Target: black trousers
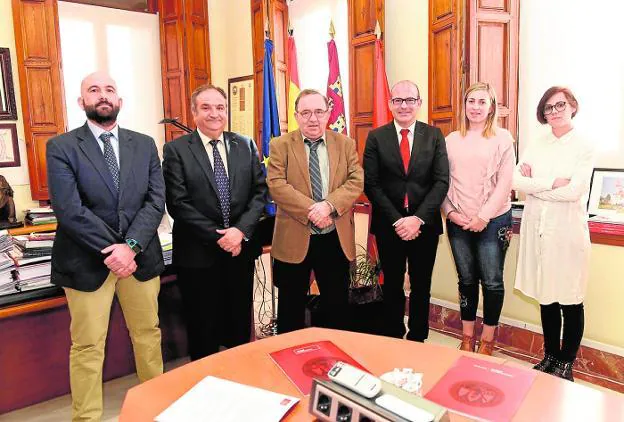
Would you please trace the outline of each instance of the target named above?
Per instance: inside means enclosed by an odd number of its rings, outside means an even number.
[[[544,339],[544,347],[545,353],[565,362],[573,362],[576,358],[584,332],[584,308],[583,303],[571,305],[562,305],[557,302],[547,305],[540,305],[541,316]],[[563,319],[563,339],[560,343],[562,324]]]
[[[410,340],[423,342],[428,336],[429,326],[428,321],[432,270],[434,266],[439,238],[438,234],[423,226],[420,235],[412,241],[402,241],[391,226],[376,229],[375,233],[384,279],[382,288],[384,296],[384,334],[391,337],[402,338],[406,332],[404,322],[405,307],[404,276],[406,269],[406,261],[409,265],[409,276],[410,284],[408,332],[406,338]]]
[[[326,234],[311,235],[309,249],[303,262],[296,264],[288,263],[274,259],[273,266],[273,276],[275,284],[278,288],[278,314],[277,327],[279,334],[305,328],[305,312],[310,281],[311,271],[314,271],[320,294],[321,308],[324,324],[327,328],[344,329],[349,329],[351,325],[348,303],[349,269],[349,263],[342,250],[336,230]]]
[[[189,353],[191,360],[197,360],[219,351],[219,346],[232,347],[249,342],[251,335],[253,300],[253,281],[255,265],[255,259],[248,254],[244,254],[234,257],[224,251],[219,251],[218,255],[211,266],[203,268],[177,268],[177,282],[181,293],[187,330]]]

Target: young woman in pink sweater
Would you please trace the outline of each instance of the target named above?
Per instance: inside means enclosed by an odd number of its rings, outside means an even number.
[[[497,104],[494,90],[488,83],[476,83],[467,88],[461,113],[460,130],[449,134],[446,139],[450,170],[450,187],[442,208],[447,217],[447,231],[459,279],[459,297],[463,331],[461,350],[475,351],[475,324],[479,295],[479,281],[483,291],[483,328],[478,353],[492,355],[495,331],[498,324],[504,297],[503,269],[505,256],[509,243],[512,227],[510,196],[515,159],[514,140],[507,130],[497,127]]]

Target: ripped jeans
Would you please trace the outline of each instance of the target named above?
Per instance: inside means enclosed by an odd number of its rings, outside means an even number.
[[[504,292],[503,272],[505,257],[511,238],[512,223],[511,210],[490,220],[485,229],[481,232],[466,231],[447,219],[447,231],[458,275],[459,296],[461,313],[461,319],[465,321],[472,321],[476,320],[476,314],[479,298],[479,280],[482,286],[484,302],[483,306],[484,324],[491,326],[498,325],[503,304]]]

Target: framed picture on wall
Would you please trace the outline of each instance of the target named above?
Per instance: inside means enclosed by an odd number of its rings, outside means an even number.
[[[12,71],[9,48],[0,48],[0,120],[17,120],[17,113],[12,75]]]
[[[10,124],[0,124],[0,167],[16,167],[20,166],[20,158],[19,153],[17,131],[16,124],[12,123]]]
[[[589,213],[595,215],[594,219],[613,222],[624,223],[624,169],[595,168],[592,177],[588,210]]]
[[[229,130],[252,138],[254,137],[254,84],[253,75],[228,79],[228,112]]]

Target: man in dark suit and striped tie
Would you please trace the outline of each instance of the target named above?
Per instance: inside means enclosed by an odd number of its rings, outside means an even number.
[[[118,297],[132,341],[139,380],[144,381],[161,374],[163,370],[158,312],[159,275],[165,269],[157,230],[164,212],[165,190],[159,157],[154,140],[148,136],[118,127],[117,116],[122,104],[114,79],[104,73],[94,73],[82,80],[79,104],[86,114],[87,121],[83,126],[49,140],[45,147],[50,198],[58,220],[58,227],[53,247],[51,282],[64,288],[71,317],[70,379],[72,398],[72,421],[100,421],[102,413],[102,367],[111,306],[114,296]]]
[[[251,335],[254,262],[261,252],[261,246],[254,232],[265,205],[267,189],[256,146],[252,139],[235,133],[224,131],[227,123],[227,98],[223,89],[210,85],[204,85],[197,88],[191,96],[191,108],[197,128],[193,133],[181,137],[165,145],[163,167],[167,197],[167,208],[173,219],[173,263],[176,267],[178,283],[183,300],[191,360],[196,360],[218,351],[219,346],[233,347],[249,341]]]

